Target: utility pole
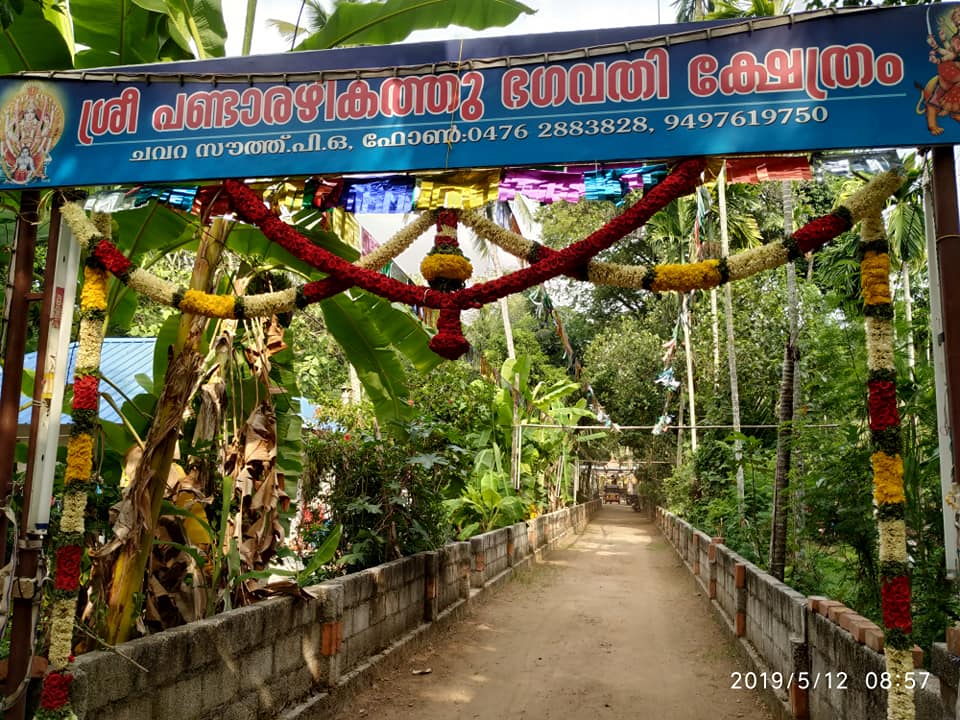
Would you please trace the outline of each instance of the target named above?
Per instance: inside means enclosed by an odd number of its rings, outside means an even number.
[[[30,294],[39,214],[39,190],[22,191],[17,222],[12,294],[10,299],[2,384],[0,388],[0,492],[4,505],[9,505],[12,494],[20,394],[23,375],[23,365],[26,343],[29,304],[33,298]],[[17,583],[23,592],[13,594],[24,596],[14,600],[18,604],[27,603],[30,607],[24,620],[22,612],[14,612],[6,691],[8,697],[21,690],[21,682],[28,677],[33,638],[31,612],[33,595],[38,589],[35,583]],[[35,575],[38,549],[34,548],[32,552],[27,552],[27,562],[32,557],[33,569],[21,557],[17,570],[18,578]],[[23,694],[5,716],[9,720],[23,720],[25,713],[25,699]],[[0,517],[0,557],[6,560],[8,524],[5,514]],[[18,549],[22,552],[26,542],[17,537]]]
[[[954,494],[959,488],[956,459],[960,426],[960,292],[952,276],[960,266],[960,216],[958,212],[956,169],[952,146],[943,146],[932,149],[933,190],[936,257],[938,268],[942,317],[942,336],[933,340],[943,344],[947,410],[946,415],[949,422],[950,449],[953,460],[951,478],[940,478],[945,486],[948,480]],[[956,537],[956,525],[951,528],[945,528],[945,538]],[[955,557],[959,549],[955,546],[946,548],[946,555]],[[948,561],[947,567],[957,563]]]

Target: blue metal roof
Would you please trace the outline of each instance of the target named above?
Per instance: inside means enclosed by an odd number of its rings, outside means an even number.
[[[120,417],[102,396],[104,392],[110,395],[120,407],[125,401],[123,394],[130,398],[144,392],[135,379],[137,374],[144,374],[152,378],[153,366],[153,355],[156,338],[106,338],[103,343],[101,354],[101,374],[111,382],[116,388],[105,382],[100,385],[101,397],[99,411],[101,419],[112,422],[121,422]],[[31,398],[21,394],[20,403],[21,410],[18,416],[18,424],[29,424],[31,420]],[[77,342],[72,342],[69,347],[69,363],[66,375],[68,385],[73,383],[77,348]],[[32,352],[25,355],[24,368],[31,371],[36,368],[37,352]],[[61,424],[70,424],[71,418],[64,413],[61,417]]]
[[[98,408],[101,420],[117,423],[122,419],[103,397],[106,393],[121,407],[127,398],[132,398],[144,392],[135,377],[141,374],[153,378],[153,360],[156,338],[105,338],[101,353],[101,375],[111,382],[100,382],[101,401]],[[306,423],[317,424],[316,406],[301,397],[300,402],[300,414]],[[31,421],[31,398],[21,394],[20,399],[21,410],[18,416],[18,425],[28,425]],[[76,340],[69,345],[69,363],[66,375],[68,385],[73,383],[77,346]],[[25,354],[24,369],[32,371],[36,368],[37,352]],[[61,414],[61,425],[71,424],[70,415]]]

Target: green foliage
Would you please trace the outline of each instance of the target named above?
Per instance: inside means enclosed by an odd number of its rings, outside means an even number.
[[[371,45],[388,44],[402,41],[414,30],[448,27],[454,25],[477,29],[508,25],[522,13],[533,14],[533,9],[514,0],[386,0],[382,2],[339,2],[329,15],[323,15],[323,25],[297,46],[296,50],[317,50],[352,45]]]
[[[441,501],[440,480],[424,465],[413,461],[415,449],[395,441],[386,443],[373,435],[345,433],[335,430],[316,430],[307,435],[304,446],[309,485],[318,489],[317,496],[326,508],[332,521],[344,527],[340,542],[341,564],[359,569],[439,546],[448,539],[446,513]]]
[[[526,518],[528,504],[533,504],[528,490],[527,501],[510,486],[509,468],[504,466],[503,451],[495,444],[477,454],[474,472],[469,482],[459,496],[446,501],[446,506],[458,531],[457,538],[463,540],[476,534],[516,523]]]

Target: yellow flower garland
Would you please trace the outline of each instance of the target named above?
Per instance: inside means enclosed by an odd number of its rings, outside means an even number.
[[[655,270],[655,277],[649,288],[655,292],[673,291],[680,292],[688,292],[695,289],[705,289],[719,286],[722,280],[718,260],[709,260],[701,262],[688,264],[674,264],[656,265]]]
[[[906,502],[903,486],[903,465],[901,456],[898,454],[892,457],[881,451],[871,454],[871,460],[874,476],[874,498],[878,504],[894,504]]]
[[[80,303],[82,310],[88,311],[92,310],[99,311],[105,311],[107,307],[107,292],[108,272],[104,269],[84,266],[84,277]]]
[[[231,295],[213,295],[197,290],[186,290],[179,305],[180,312],[203,315],[207,317],[234,318],[236,298]]]
[[[88,481],[92,473],[92,463],[94,443],[94,437],[88,433],[79,433],[71,436],[68,443],[65,476],[65,482],[68,484]]]
[[[465,281],[471,277],[473,268],[469,260],[459,255],[440,253],[426,256],[422,261],[420,267],[421,273],[428,282],[440,278]]]
[[[888,253],[879,253],[868,250],[861,264],[861,277],[862,295],[867,306],[873,305],[886,304],[891,302],[889,282],[890,260]]]

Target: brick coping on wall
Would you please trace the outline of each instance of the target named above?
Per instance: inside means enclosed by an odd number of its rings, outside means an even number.
[[[886,717],[886,692],[867,689],[865,681],[885,672],[882,629],[839,602],[820,596],[806,597],[769,575],[725,546],[721,537],[711,537],[672,513],[658,507],[655,518],[662,533],[693,576],[697,593],[718,619],[748,670],[758,678],[778,671],[785,678],[802,672],[824,682],[805,690],[795,685],[788,691],[756,685],[775,717],[802,720],[870,720]],[[954,654],[946,644],[935,644],[929,670],[925,669],[922,650],[914,648],[914,666],[930,674],[924,689],[915,692],[917,720],[954,720],[960,665],[960,631],[956,631]],[[826,686],[838,684],[838,677],[844,678],[844,688]]]
[[[438,632],[461,619],[471,604],[484,600],[522,569],[545,556],[566,534],[581,532],[602,504],[598,499],[427,552],[374,567],[308,588],[312,599],[275,598],[120,645],[115,652],[93,652],[79,656],[73,664],[72,704],[79,720],[110,720],[175,717],[179,720],[306,720],[326,717],[356,691],[372,682],[376,672],[395,664],[424,645]]]

